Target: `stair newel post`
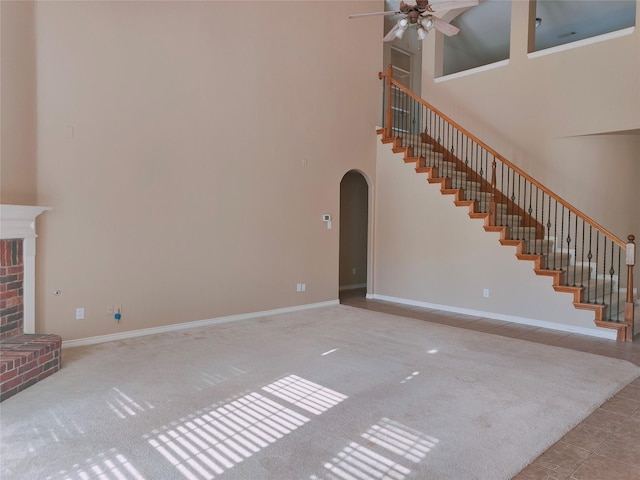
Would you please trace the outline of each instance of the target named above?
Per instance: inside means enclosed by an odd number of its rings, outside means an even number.
[[[379,72],[379,78],[382,79],[386,77],[385,85],[386,93],[387,91],[385,110],[385,119],[384,138],[391,138],[392,134],[392,90],[391,86],[393,67],[390,63],[386,72]]]
[[[627,284],[627,291],[625,307],[625,317],[626,330],[625,341],[629,342],[633,341],[634,327],[634,295],[633,291],[634,287],[633,274],[633,270],[635,263],[635,235],[628,235],[628,242],[626,246],[626,263],[628,271]]]
[[[497,181],[496,174],[496,160],[494,156],[491,167],[492,170],[491,175],[491,200],[489,206],[489,225],[494,226],[496,225],[496,185]]]

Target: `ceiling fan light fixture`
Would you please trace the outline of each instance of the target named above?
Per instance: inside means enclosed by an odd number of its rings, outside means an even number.
[[[433,27],[434,23],[433,18],[432,20],[431,16],[427,16],[429,17],[424,17],[421,22],[421,24],[425,29],[429,29]]]
[[[420,41],[424,40],[426,37],[427,31],[422,26],[418,26],[417,31],[417,35]]]
[[[395,35],[397,39],[402,39],[404,34],[407,29],[409,25],[409,20],[406,18],[402,18],[398,20],[397,24],[397,28],[395,32]]]

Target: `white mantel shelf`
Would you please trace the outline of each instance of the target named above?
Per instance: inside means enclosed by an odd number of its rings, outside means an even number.
[[[49,207],[1,204],[0,207],[0,239],[13,239],[36,238],[35,225],[35,221],[36,217],[45,211],[53,210]]]
[[[35,333],[35,277],[36,231],[35,226],[37,217],[44,212],[53,209],[50,207],[1,204],[0,209],[0,239],[23,239],[23,266],[24,272],[23,283],[24,333]]]

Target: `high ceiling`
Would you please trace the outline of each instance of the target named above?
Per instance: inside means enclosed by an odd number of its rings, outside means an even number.
[[[542,20],[536,31],[536,50],[539,50],[622,29],[635,25],[636,0],[538,0],[536,16]],[[480,4],[464,11],[451,22],[461,30],[457,36],[445,38],[445,58],[444,73],[448,74],[505,59],[509,57],[511,6],[511,0],[481,0]],[[402,48],[416,51],[421,46],[413,37],[402,41]],[[385,0],[385,11],[399,11],[400,0]],[[385,20],[385,34],[397,22],[398,16],[387,16]],[[410,31],[406,34],[415,37],[415,32]],[[406,3],[416,3],[411,0],[406,0]],[[440,0],[433,0],[435,5]]]

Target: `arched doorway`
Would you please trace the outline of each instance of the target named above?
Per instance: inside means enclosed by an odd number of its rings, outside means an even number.
[[[368,237],[369,197],[369,186],[363,175],[355,170],[351,170],[345,174],[340,183],[340,211],[339,278],[339,288],[340,298],[347,296],[366,296],[367,288]]]

